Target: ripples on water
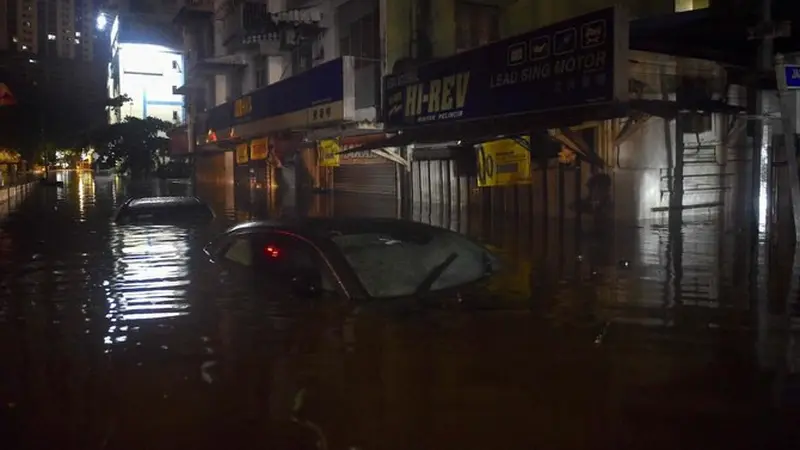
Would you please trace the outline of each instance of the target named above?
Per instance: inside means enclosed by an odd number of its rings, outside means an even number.
[[[593,449],[608,448],[752,448],[757,411],[748,363],[750,349],[741,296],[730,293],[746,287],[733,270],[732,249],[712,224],[686,226],[679,242],[660,225],[616,231],[617,241],[575,241],[573,231],[544,238],[537,223],[469,227],[468,233],[498,246],[510,265],[498,284],[524,301],[487,314],[436,314],[400,319],[311,304],[275,305],[224,279],[207,263],[200,249],[212,234],[232,221],[283,214],[266,193],[250,193],[245,210],[235,206],[233,193],[220,188],[207,196],[222,218],[208,229],[167,226],[118,226],[109,221],[114,207],[130,195],[187,193],[186,184],[124,185],[119,179],[60,173],[64,189],[39,189],[2,228],[0,263],[0,430],[4,448],[148,449],[161,448],[314,448],[322,440],[332,449],[535,448]],[[302,403],[298,420],[292,420],[293,406]],[[677,261],[673,256],[677,244],[682,249]]]

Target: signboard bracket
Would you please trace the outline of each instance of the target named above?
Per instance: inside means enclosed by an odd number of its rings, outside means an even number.
[[[402,165],[407,168],[410,168],[410,162],[392,150],[384,149],[376,149],[371,151],[377,155],[384,158],[396,163]]]

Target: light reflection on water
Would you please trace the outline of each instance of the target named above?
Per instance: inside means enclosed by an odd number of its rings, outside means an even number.
[[[114,342],[122,342],[127,326],[136,321],[165,319],[187,315],[189,306],[187,301],[186,288],[189,283],[187,259],[189,255],[188,230],[170,226],[144,226],[130,225],[122,226],[112,225],[110,242],[115,261],[113,276],[107,287],[109,308],[107,318],[112,323],[105,341],[109,346]]]

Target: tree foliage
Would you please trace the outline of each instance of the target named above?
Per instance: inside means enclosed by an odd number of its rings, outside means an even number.
[[[169,146],[169,141],[165,133],[173,127],[171,123],[152,117],[141,119],[134,117],[128,117],[122,122],[109,125],[96,130],[90,137],[91,144],[99,156],[99,161],[106,166],[114,166],[123,171],[130,171],[134,177],[143,177],[151,174],[159,160],[168,154]]]
[[[107,120],[107,108],[120,106],[131,99],[125,96],[98,100],[81,98],[79,94],[72,92],[56,92],[43,89],[35,83],[16,82],[7,84],[18,102],[15,105],[0,107],[0,147],[17,149],[27,161],[45,162],[53,159],[53,149],[68,149],[84,146],[91,131],[106,124]]]

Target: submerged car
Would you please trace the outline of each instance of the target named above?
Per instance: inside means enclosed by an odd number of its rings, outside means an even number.
[[[128,199],[119,207],[115,214],[114,219],[115,223],[139,223],[144,222],[171,223],[180,222],[209,221],[214,218],[214,212],[209,206],[197,197],[189,196],[165,196],[163,197],[145,197]]]
[[[205,252],[213,263],[220,265],[226,272],[282,295],[309,297],[331,294],[350,300],[392,299],[424,296],[429,293],[451,291],[481,281],[498,270],[497,260],[488,249],[460,234],[445,229],[410,221],[387,219],[337,219],[308,218],[285,221],[263,221],[240,224],[229,229],[205,247]]]

